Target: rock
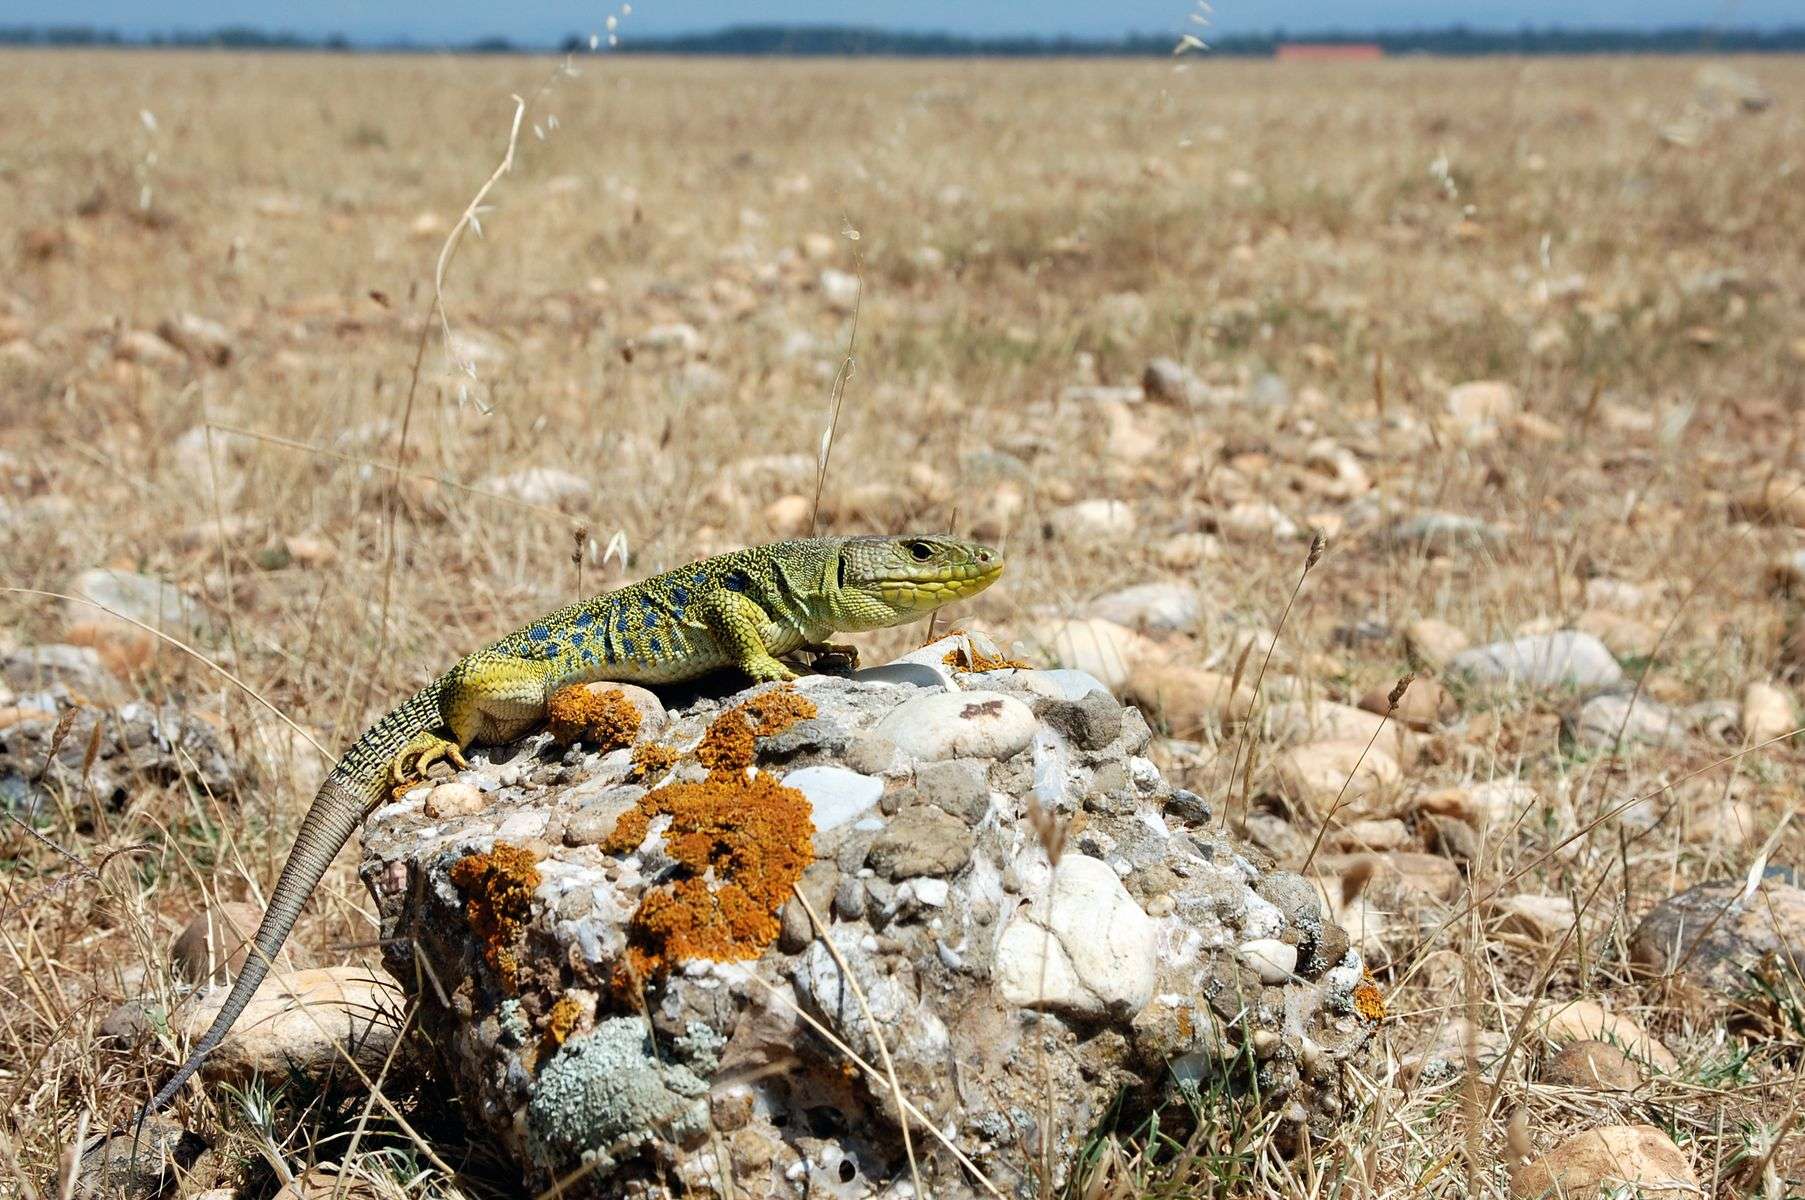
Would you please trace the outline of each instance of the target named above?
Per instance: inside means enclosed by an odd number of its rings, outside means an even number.
[[[1245,720],[1251,711],[1253,695],[1250,683],[1245,681],[1231,693],[1232,676],[1189,665],[1148,657],[1136,662],[1126,685],[1125,695],[1158,719],[1172,737],[1191,738],[1205,730]]]
[[[534,506],[571,511],[582,510],[592,498],[592,488],[587,480],[569,471],[550,467],[529,467],[518,471],[489,476],[478,485],[479,489],[515,499]]]
[[[132,330],[121,334],[115,346],[115,357],[122,361],[150,367],[169,369],[185,365],[187,360],[183,354],[161,338],[146,330]]]
[[[1524,1200],[1538,1200],[1556,1195],[1574,1200],[1600,1200],[1623,1193],[1625,1184],[1634,1184],[1634,1195],[1645,1200],[1698,1200],[1704,1193],[1683,1152],[1661,1131],[1649,1125],[1605,1126],[1570,1136],[1545,1155],[1519,1167],[1511,1176],[1511,1194]]]
[[[1161,543],[1157,551],[1157,558],[1161,565],[1169,570],[1180,571],[1192,569],[1205,562],[1220,558],[1222,551],[1219,541],[1211,535],[1200,532],[1184,532],[1172,536]]]
[[[999,986],[1005,999],[1020,1007],[1067,1013],[1085,1020],[1134,1018],[1151,1000],[1156,979],[1155,925],[1126,891],[1114,870],[1099,860],[1082,855],[1066,855],[1053,872],[1049,889],[1018,911],[1002,932],[995,957]]]
[[[192,358],[220,366],[226,365],[232,358],[235,338],[231,331],[221,323],[189,313],[185,313],[159,323],[157,330],[158,336]]]
[[[814,676],[789,687],[675,689],[655,743],[677,759],[648,791],[627,750],[550,745],[537,733],[512,746],[476,748],[459,780],[483,793],[480,811],[430,817],[418,793],[381,806],[365,821],[361,873],[380,914],[383,963],[410,991],[424,1035],[445,1052],[435,1078],[535,1189],[590,1161],[585,1193],[661,1200],[718,1186],[724,1151],[742,1195],[789,1194],[823,1162],[847,1164],[858,1194],[896,1195],[909,1186],[897,1112],[885,1080],[850,1080],[845,1057],[798,1013],[875,1063],[880,1028],[902,1089],[989,1178],[1023,1179],[1043,1161],[1038,1142],[1023,1142],[1015,1113],[1058,1122],[1049,1186],[1068,1188],[1090,1129],[1180,1100],[1172,1080],[1219,1076],[1255,1096],[1281,1138],[1332,1127],[1346,1101],[1334,1081],[1373,1033],[1384,1008],[1345,932],[1325,917],[1311,885],[1266,869],[1142,758],[1150,732],[1094,679],[1075,671],[952,672],[978,692],[925,690],[905,681]],[[956,1177],[937,1175],[936,1196],[972,1197]],[[826,923],[818,930],[795,897],[798,888]],[[741,737],[746,705],[762,735]]]
[[[1676,1074],[1679,1069],[1679,1062],[1663,1043],[1632,1018],[1613,1012],[1597,1001],[1582,999],[1545,1007],[1536,1017],[1536,1027],[1547,1042],[1556,1047],[1586,1040],[1601,1040],[1618,1047],[1636,1060],[1663,1074]]]
[[[1618,745],[1672,748],[1684,745],[1690,733],[1690,723],[1680,714],[1648,697],[1609,693],[1592,697],[1563,716],[1563,731],[1577,744],[1594,749],[1609,750]]]
[[[1405,632],[1406,649],[1412,659],[1420,665],[1434,669],[1444,668],[1453,658],[1470,646],[1471,642],[1464,632],[1444,622],[1429,617],[1410,623]]]
[[[1296,970],[1298,955],[1297,947],[1272,938],[1262,938],[1242,943],[1238,950],[1243,962],[1252,968],[1264,983],[1274,985],[1285,982]]]
[[[1497,424],[1516,414],[1519,408],[1519,401],[1514,389],[1508,383],[1488,380],[1463,383],[1451,389],[1447,398],[1447,411],[1460,422],[1472,426]]]
[[[1037,725],[1033,712],[1021,700],[994,692],[970,691],[916,696],[887,714],[874,729],[892,742],[905,754],[920,761],[966,758],[1006,759],[1027,748]]]
[[[470,784],[458,782],[445,782],[434,786],[424,799],[424,811],[427,816],[437,819],[446,819],[463,816],[481,811],[485,803],[482,792]]]
[[[1447,1083],[1466,1073],[1469,1063],[1482,1071],[1496,1062],[1508,1043],[1508,1039],[1498,1030],[1476,1028],[1463,1018],[1453,1018],[1436,1023],[1399,1061],[1401,1076],[1413,1086],[1433,1086]]]
[[[704,337],[693,325],[683,322],[670,322],[649,327],[637,340],[637,345],[650,350],[669,353],[679,356],[693,356],[701,353],[705,345]]]
[[[1141,386],[1146,399],[1188,406],[1202,399],[1204,390],[1201,383],[1189,369],[1169,358],[1155,358],[1148,363],[1142,375]]]
[[[1548,1060],[1542,1071],[1542,1081],[1546,1084],[1603,1091],[1632,1090],[1642,1084],[1647,1076],[1642,1064],[1618,1047],[1606,1041],[1583,1039],[1568,1044]]]
[[[1526,893],[1496,898],[1488,906],[1502,932],[1513,933],[1539,943],[1548,944],[1559,942],[1575,924],[1577,915],[1572,900],[1568,897]]]
[[[1432,678],[1414,678],[1393,709],[1390,703],[1391,685],[1372,688],[1362,696],[1358,705],[1361,709],[1383,716],[1389,714],[1391,719],[1418,731],[1426,731],[1458,714],[1458,706],[1448,689]]]
[[[1374,748],[1390,755],[1401,765],[1413,762],[1416,754],[1416,740],[1402,723],[1385,719],[1364,709],[1328,701],[1288,701],[1272,705],[1267,711],[1265,721],[1269,735],[1281,744],[1307,740],[1373,742]]]
[[[1574,628],[1597,637],[1616,658],[1623,659],[1646,656],[1653,653],[1660,638],[1660,629],[1648,622],[1636,617],[1608,610],[1588,610],[1574,620]]]
[[[218,802],[236,799],[246,782],[245,766],[224,749],[214,726],[171,704],[157,708],[136,700],[111,708],[82,707],[68,715],[70,722],[59,738],[59,721],[22,721],[0,728],[0,802],[22,817],[53,806],[57,795],[82,795],[90,802],[116,812],[146,788],[179,782]]]
[[[1805,891],[1785,883],[1764,879],[1747,902],[1742,900],[1743,884],[1701,884],[1664,901],[1644,916],[1630,937],[1629,948],[1636,972],[1652,982],[1671,985],[1710,1012],[1738,1006],[1764,971],[1799,972],[1796,964],[1805,963]],[[1799,987],[1796,979],[1781,986]]]
[[[1427,900],[1445,903],[1464,892],[1465,884],[1459,868],[1447,858],[1420,852],[1398,851],[1383,854],[1339,855],[1318,856],[1317,867],[1324,876],[1345,876],[1355,867],[1371,873],[1367,891],[1380,900],[1390,900],[1405,904]]]
[[[1026,640],[1057,666],[1083,671],[1101,681],[1112,693],[1122,694],[1138,662],[1158,657],[1156,644],[1120,624],[1099,617],[1040,623],[1027,630]]]
[[[849,313],[853,311],[858,302],[861,290],[860,280],[857,275],[833,268],[824,268],[820,274],[818,284],[821,294],[828,307],[838,312]]]
[[[1400,548],[1419,549],[1428,553],[1446,555],[1457,551],[1476,550],[1504,541],[1506,535],[1504,530],[1477,517],[1453,513],[1430,512],[1399,520],[1385,531],[1384,540]]]
[[[1325,837],[1325,844],[1335,852],[1387,851],[1400,849],[1411,843],[1412,836],[1408,826],[1399,818],[1374,818],[1338,823]]]
[[[765,508],[764,513],[765,522],[779,538],[788,538],[802,536],[808,531],[814,506],[810,498],[797,494],[789,494],[778,498]]]
[[[1480,683],[1523,686],[1535,689],[1595,690],[1615,687],[1623,681],[1622,669],[1599,639],[1579,631],[1565,630],[1543,635],[1533,635],[1477,647],[1456,655],[1449,663],[1449,671],[1469,675]]]
[[[105,702],[119,694],[119,683],[104,667],[99,654],[92,647],[61,644],[45,644],[7,651],[0,655],[0,682],[20,695],[47,694],[57,700],[76,699]]]
[[[1461,787],[1439,789],[1417,796],[1414,802],[1417,812],[1455,817],[1482,831],[1492,827],[1508,827],[1515,823],[1519,815],[1541,802],[1539,794],[1531,786],[1509,779],[1497,780]]]
[[[883,780],[834,765],[820,765],[789,772],[783,778],[784,786],[796,788],[809,800],[814,829],[819,833],[832,831],[876,807],[884,792]]]
[[[1293,747],[1280,753],[1274,763],[1278,786],[1308,814],[1318,821],[1325,819],[1339,798],[1339,811],[1366,812],[1383,801],[1401,782],[1402,772],[1396,760],[1386,749],[1356,741],[1329,741]]]
[[[381,1070],[397,1039],[403,998],[393,984],[360,968],[338,966],[272,973],[261,985],[233,1029],[205,1061],[201,1077],[209,1083],[241,1083],[254,1073],[279,1081],[297,1071],[317,1081],[351,1075],[342,1055],[349,1054],[372,1076]],[[201,1037],[225,1001],[228,989],[217,987],[172,1014],[172,1025],[188,1045]]]
[[[171,957],[178,972],[191,982],[228,982],[239,973],[246,956],[246,948],[261,922],[262,912],[257,906],[239,902],[225,902],[194,916],[171,945]],[[291,967],[296,944],[293,938],[284,947],[280,961],[287,961]]]
[[[1102,541],[1129,537],[1134,533],[1137,522],[1133,508],[1124,501],[1102,498],[1093,498],[1065,505],[1048,514],[1049,527],[1055,536],[1071,541]]]
[[[1788,693],[1769,683],[1755,682],[1748,685],[1742,696],[1740,724],[1745,742],[1755,745],[1785,736],[1799,727],[1792,699]]]
[[[1139,631],[1182,632],[1191,630],[1202,616],[1204,609],[1202,594],[1192,585],[1167,582],[1152,582],[1118,590],[1098,598],[1086,606],[1085,615],[1104,620]]]
[[[880,875],[895,880],[919,876],[945,876],[963,868],[971,856],[974,840],[971,830],[964,821],[936,806],[918,805],[902,811],[892,818],[871,846],[866,860]]]
[[[108,1135],[81,1154],[75,1175],[73,1195],[82,1200],[150,1200],[163,1195],[191,1168],[207,1146],[201,1138],[161,1116],[151,1116],[139,1130],[135,1122],[118,1133]]]
[[[1262,501],[1244,501],[1232,505],[1217,517],[1217,528],[1221,535],[1229,541],[1248,543],[1267,543],[1297,538],[1301,532],[1299,526],[1276,505]]]
[[[104,569],[83,572],[67,585],[70,594],[93,601],[93,605],[76,602],[65,602],[65,620],[70,623],[112,619],[107,611],[129,620],[120,622],[124,633],[133,636],[148,636],[128,621],[134,621],[186,638],[212,639],[213,625],[200,606],[169,582],[148,575]]]

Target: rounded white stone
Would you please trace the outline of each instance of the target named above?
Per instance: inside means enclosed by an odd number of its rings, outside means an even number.
[[[1272,938],[1259,938],[1242,943],[1238,950],[1244,962],[1258,973],[1263,983],[1271,985],[1282,984],[1293,976],[1297,963],[1297,947]]]
[[[860,816],[876,805],[883,795],[884,787],[882,780],[840,767],[823,765],[803,768],[790,772],[781,779],[783,785],[800,791],[809,801],[813,823],[817,833],[831,830]]]
[[[1019,1007],[1066,1012],[1085,1019],[1131,1018],[1151,1000],[1156,976],[1156,931],[1154,923],[1137,905],[1108,864],[1085,855],[1067,855],[1058,865],[1046,890],[1017,912],[1001,932],[995,960],[996,979],[1006,1001]]]
[[[875,732],[893,742],[899,749],[917,761],[937,761],[959,757],[1007,759],[1028,746],[1038,725],[1031,709],[1019,699],[994,692],[970,691],[957,693],[933,693],[915,696],[888,713],[875,727]]]

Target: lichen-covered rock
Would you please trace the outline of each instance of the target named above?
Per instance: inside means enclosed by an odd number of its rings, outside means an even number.
[[[446,1081],[540,1186],[588,1163],[581,1190],[654,1197],[700,1192],[755,1197],[893,1195],[910,1180],[886,1058],[904,1097],[992,1180],[1032,1179],[1045,1143],[1062,1187],[1093,1128],[1122,1104],[1143,1108],[1210,1077],[1231,1081],[1277,1113],[1281,1130],[1329,1126],[1341,1111],[1337,1065],[1363,1046],[1384,1010],[1359,954],[1324,914],[1313,884],[1264,869],[1143,758],[1149,726],[1089,677],[935,655],[934,660],[730,694],[670,693],[664,722],[643,722],[634,744],[537,734],[511,746],[476,751],[460,779],[482,803],[439,804],[425,785],[376,811],[366,826],[363,875],[381,909],[386,960],[444,1054]],[[984,1190],[915,1120],[914,1145],[926,1187],[951,1199]]]

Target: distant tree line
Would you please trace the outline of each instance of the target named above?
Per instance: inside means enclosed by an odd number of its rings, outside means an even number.
[[[1232,34],[1207,39],[1212,56],[1269,57],[1281,43],[1377,43],[1386,54],[1459,56],[1584,54],[1777,53],[1805,51],[1805,24],[1787,28],[1761,29],[1693,26],[1651,30],[1563,28],[1477,29],[1459,25],[1433,30]],[[744,25],[701,33],[623,38],[615,53],[765,56],[1036,57],[1164,56],[1173,53],[1174,35],[1134,34],[1112,39],[1024,36],[975,37],[836,26]],[[496,36],[463,42],[358,41],[337,33],[321,37],[242,26],[131,36],[97,26],[0,26],[0,44],[37,47],[131,46],[345,52],[358,51],[410,52],[539,53],[555,48],[574,53],[588,50],[588,35],[571,35],[557,47]]]

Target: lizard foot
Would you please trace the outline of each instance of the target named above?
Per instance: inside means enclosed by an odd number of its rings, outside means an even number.
[[[860,660],[857,648],[849,644],[829,643],[804,647],[813,655],[811,665],[816,672],[838,675],[846,675],[858,669]]]
[[[754,683],[777,682],[790,682],[799,678],[795,673],[772,656],[766,656],[741,664],[741,668]]]
[[[433,733],[424,731],[415,735],[396,755],[390,764],[388,774],[391,789],[401,791],[426,778],[428,770],[435,762],[445,762],[459,770],[468,769],[468,764],[456,743]]]

